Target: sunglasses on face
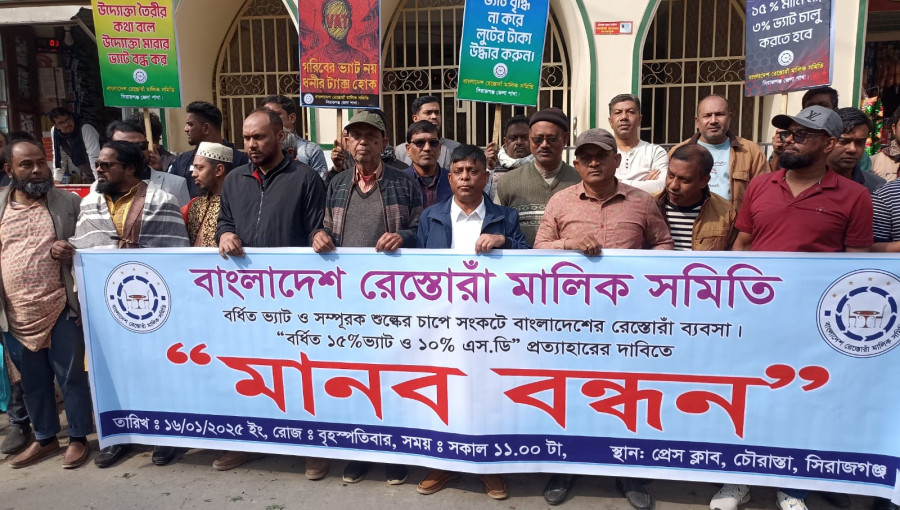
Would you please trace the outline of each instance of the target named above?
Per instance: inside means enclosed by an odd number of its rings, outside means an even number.
[[[119,162],[102,162],[98,161],[96,164],[96,168],[107,172],[111,169],[110,168],[117,165],[121,166],[123,164]]]
[[[780,139],[785,143],[790,135],[795,143],[804,143],[809,136],[823,136],[823,133],[804,131],[797,131],[785,130],[778,133]]]
[[[542,145],[545,141],[551,145],[555,144],[559,139],[558,137],[550,135],[552,136],[537,136],[531,137],[531,140],[534,145],[538,146]]]
[[[427,145],[432,148],[436,148],[440,145],[440,141],[437,139],[429,139],[427,140],[419,140],[410,142],[419,149],[423,149]]]

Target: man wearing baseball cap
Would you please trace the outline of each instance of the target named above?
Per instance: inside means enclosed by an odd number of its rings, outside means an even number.
[[[535,248],[570,249],[578,250],[592,256],[600,254],[601,248],[638,249],[647,246],[653,249],[673,249],[673,242],[668,228],[658,208],[649,194],[619,181],[614,175],[621,159],[612,133],[602,129],[592,129],[581,133],[576,141],[574,166],[582,178],[582,182],[555,194],[548,203],[536,237]],[[617,228],[604,228],[609,225]]]
[[[777,115],[772,120],[772,125],[782,130],[779,135],[785,146],[779,160],[782,169],[776,172],[759,176],[750,182],[735,224],[739,232],[732,250],[807,252],[869,252],[873,243],[873,207],[869,192],[865,186],[840,176],[827,167],[827,159],[842,135],[843,123],[836,111],[817,105],[806,107],[797,116]],[[728,510],[750,499],[748,486],[726,484],[713,499],[710,508]],[[806,490],[778,489],[775,502],[783,510],[805,510]]]
[[[843,179],[827,167],[826,162],[842,133],[843,125],[839,115],[832,110],[815,105],[803,109],[797,116],[779,115],[772,119],[773,126],[784,130],[780,135],[786,146],[780,160],[782,169],[775,173],[763,175],[751,181],[746,193],[744,206],[740,209],[736,223],[739,234],[734,245],[735,250],[815,252],[869,251],[873,241],[873,208],[868,189],[849,179]]]
[[[646,192],[621,182],[615,176],[622,157],[618,152],[615,137],[604,129],[591,129],[580,134],[576,140],[574,166],[583,181],[558,192],[549,199],[537,232],[534,248],[578,250],[589,256],[599,256],[602,248],[625,249],[673,249],[674,245],[669,229],[654,199]],[[616,484],[630,505],[638,510],[650,510],[653,506],[653,498],[639,480],[628,478],[616,478]],[[553,506],[564,502],[573,482],[572,475],[556,474],[549,480],[544,491],[545,500]]]
[[[382,116],[374,111],[365,110],[354,115],[344,126],[345,135],[343,145],[357,163],[353,169],[341,172],[331,179],[328,186],[323,227],[313,234],[312,248],[318,253],[334,251],[338,247],[373,247],[380,252],[391,252],[401,248],[416,248],[418,223],[422,209],[422,193],[417,183],[403,172],[385,165],[380,156],[388,141]],[[364,478],[371,466],[369,462],[351,461],[345,467],[342,478],[346,483],[356,483]],[[407,466],[387,464],[385,468],[386,480],[389,485],[403,484],[408,474]]]
[[[317,253],[332,251],[337,247],[375,247],[377,251],[391,252],[402,247],[415,248],[419,214],[422,210],[422,195],[416,182],[402,172],[383,165],[380,155],[387,141],[384,123],[379,115],[371,111],[363,111],[354,115],[345,126],[344,146],[357,163],[352,171],[341,172],[331,180],[328,186],[323,227],[314,233],[312,246]]]

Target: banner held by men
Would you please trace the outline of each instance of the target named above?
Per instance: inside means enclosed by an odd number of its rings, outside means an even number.
[[[545,471],[801,487],[891,497],[894,493],[900,448],[895,437],[877,429],[898,413],[897,405],[882,396],[900,383],[895,367],[900,335],[900,259],[820,255],[652,253],[609,250],[600,258],[545,251],[474,256],[442,251],[407,251],[391,256],[355,248],[324,257],[305,249],[248,250],[247,257],[223,261],[215,250],[147,250],[140,251],[79,251],[76,262],[100,445],[130,442],[380,461],[483,473]]]

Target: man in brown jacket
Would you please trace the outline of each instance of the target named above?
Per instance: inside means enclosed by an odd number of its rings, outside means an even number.
[[[737,234],[734,224],[737,212],[729,201],[710,191],[708,185],[714,160],[708,150],[698,144],[687,144],[678,147],[670,153],[670,158],[665,190],[656,195],[657,204],[670,229],[675,245],[675,250],[718,251],[729,250]]]
[[[736,210],[740,209],[744,194],[751,179],[756,176],[770,171],[764,153],[757,144],[733,134],[730,130],[731,112],[725,97],[716,94],[705,97],[699,104],[696,119],[697,133],[674,148],[669,153],[670,160],[675,149],[687,143],[696,143],[705,147],[713,155],[714,165],[709,186],[711,191],[718,194],[731,202]]]

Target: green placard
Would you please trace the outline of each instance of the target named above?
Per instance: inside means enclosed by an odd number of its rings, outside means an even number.
[[[541,74],[542,58],[550,0],[467,0],[465,6],[457,92],[457,99],[530,106],[537,106]]]
[[[175,31],[173,1],[169,0],[142,2],[120,0],[115,4],[92,0],[94,20],[103,88],[105,106],[134,107],[178,108],[182,106],[180,79]]]

